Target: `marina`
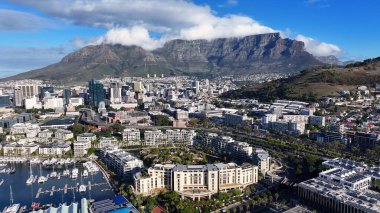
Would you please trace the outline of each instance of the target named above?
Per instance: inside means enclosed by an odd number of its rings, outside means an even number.
[[[15,164],[15,161],[6,162],[2,162],[6,168],[14,168],[16,175],[9,173],[4,173],[0,174],[0,189],[2,193],[0,193],[0,212],[10,205],[10,193],[9,188],[12,186],[14,205],[31,207],[32,203],[37,203],[42,206],[46,205],[57,206],[62,203],[79,202],[81,198],[99,200],[113,198],[115,194],[111,189],[106,179],[94,163],[84,162],[86,166],[81,163],[75,163],[62,164],[62,168],[56,166],[60,160],[56,161],[54,166],[42,166],[43,159],[38,165],[37,160],[30,161],[26,160]],[[90,173],[89,165],[93,166]],[[83,175],[87,172],[87,176]],[[73,179],[73,174],[75,178]]]

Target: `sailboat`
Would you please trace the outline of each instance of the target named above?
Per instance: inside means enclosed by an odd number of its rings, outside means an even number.
[[[82,175],[81,177],[81,185],[79,187],[79,192],[82,193],[86,191],[86,185],[83,184],[82,179]]]
[[[4,182],[4,180],[3,178],[0,182],[0,185],[1,187]]]
[[[20,208],[20,204],[13,204],[13,197],[12,188],[10,184],[10,206],[5,208],[6,209],[2,212],[5,213],[16,213],[18,212]]]
[[[85,169],[83,172],[83,177],[88,177],[89,173],[88,174],[88,170]]]
[[[31,164],[30,162],[30,175],[26,182],[27,185],[31,185],[32,184],[34,180],[34,175],[33,177]]]
[[[40,164],[40,177],[38,179],[38,183],[43,183],[47,181],[47,178],[46,177],[42,175],[42,169]]]
[[[54,165],[53,167],[53,171],[50,175],[51,178],[56,178],[57,176],[57,172],[54,171]]]

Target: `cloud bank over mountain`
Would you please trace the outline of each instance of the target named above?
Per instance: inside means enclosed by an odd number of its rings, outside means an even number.
[[[137,45],[149,50],[152,50],[162,46],[166,41],[174,39],[183,39],[187,40],[202,39],[211,40],[216,38],[231,37],[240,37],[251,35],[276,32],[280,32],[285,35],[281,30],[275,29],[264,25],[248,16],[232,14],[223,16],[218,16],[208,5],[198,5],[192,2],[183,0],[167,0],[163,1],[151,0],[94,0],[90,1],[66,0],[35,1],[23,0],[14,0],[14,2],[33,7],[38,9],[49,16],[77,25],[103,28],[107,30],[105,34],[87,43],[101,43],[131,45]],[[307,51],[318,56],[337,55],[341,54],[342,50],[335,45],[309,38],[303,35],[297,35],[295,39],[305,42]]]

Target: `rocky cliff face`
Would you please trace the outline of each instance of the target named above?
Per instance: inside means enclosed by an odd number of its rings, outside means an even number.
[[[302,42],[289,39],[282,39],[278,33],[271,33],[269,34],[256,35],[239,38],[223,38],[210,41],[204,40],[194,40],[190,41],[182,40],[173,40],[166,43],[163,47],[150,52],[138,46],[105,45],[89,46],[83,48],[64,57],[60,62],[41,69],[35,70],[17,75],[6,79],[23,79],[27,78],[72,81],[84,81],[93,78],[101,78],[105,76],[141,76],[149,73],[162,74],[190,74],[203,73],[215,75],[233,74],[237,75],[251,73],[266,73],[270,72],[285,73],[296,73],[309,67],[323,64],[306,51]]]

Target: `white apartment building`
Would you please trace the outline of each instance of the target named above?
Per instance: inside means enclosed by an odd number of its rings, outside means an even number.
[[[142,168],[143,168],[143,161],[135,157],[129,153],[124,151],[116,150],[111,150],[113,151],[108,151],[104,152],[103,159],[108,168],[112,169],[117,174],[122,177],[126,177],[129,178]]]
[[[253,155],[253,160],[254,164],[258,166],[259,171],[263,174],[265,174],[269,171],[271,170],[271,157],[267,151],[263,149],[259,148],[256,148],[255,152]]]
[[[36,124],[26,123],[15,123],[11,128],[11,132],[10,130],[11,135],[24,135],[28,138],[32,138],[37,136],[40,131],[40,127]]]
[[[247,186],[257,182],[258,180],[258,168],[249,164],[243,164],[241,167],[233,163],[221,164],[191,165],[174,165],[170,164],[166,165],[156,165],[148,169],[147,173],[139,173],[134,176],[134,189],[137,194],[148,195],[152,194],[164,189],[177,191],[182,197],[187,197],[194,200],[208,197],[219,192],[223,192],[234,189],[242,190]]]
[[[118,142],[116,138],[112,137],[101,137],[99,140],[99,145],[98,143],[97,148],[103,149],[107,147],[113,147],[118,146]]]
[[[167,138],[168,143],[180,144],[193,145],[193,142],[196,135],[196,132],[193,130],[188,130],[184,129],[180,130],[178,129],[174,129],[176,130],[166,130],[165,134]]]
[[[41,138],[51,138],[53,134],[53,132],[52,132],[48,129],[46,129],[38,133],[38,137]]]
[[[54,142],[52,143],[44,144],[40,146],[38,150],[40,155],[46,155],[61,156],[65,154],[67,152],[71,150],[71,148],[70,143],[66,142]]]
[[[236,141],[234,142],[228,143],[226,146],[226,152],[237,158],[243,159],[247,158],[251,156],[253,152],[253,147],[248,144],[247,142],[242,142]]]
[[[26,109],[40,109],[42,108],[42,104],[38,99],[36,96],[32,96],[34,97],[26,98],[24,101],[25,110]]]
[[[77,136],[77,141],[87,141],[91,142],[96,140],[96,135],[93,133],[83,133]]]
[[[308,121],[309,116],[305,115],[283,115],[283,119],[282,120],[286,122],[292,121],[294,122],[298,122],[307,123]]]
[[[4,155],[29,155],[33,153],[38,150],[39,146],[39,145],[32,142],[24,142],[18,141],[20,142],[15,142],[3,145],[3,151]]]
[[[51,109],[62,108],[64,106],[64,102],[63,98],[62,98],[50,97],[52,98],[48,98],[44,99],[44,103],[43,105],[44,109]]]
[[[75,106],[73,107],[78,106],[85,104],[84,103],[84,101],[82,97],[73,97],[69,99],[69,105],[71,106]]]
[[[163,134],[161,130],[150,130],[144,132],[144,138],[143,145],[146,146],[151,146],[166,145],[167,143],[167,137]]]
[[[245,115],[241,115],[232,113],[226,113],[224,117],[225,117],[225,124],[233,126],[245,124],[245,123],[252,124],[252,119]]]
[[[68,140],[74,137],[74,135],[70,130],[58,129],[55,133],[55,138],[58,139],[64,140]]]
[[[78,141],[74,141],[73,146],[74,152],[74,156],[78,157],[82,157],[86,155],[89,148],[90,150],[91,146],[91,141],[87,140],[76,140]]]
[[[127,145],[139,145],[141,144],[140,137],[140,131],[138,129],[132,128],[127,128],[126,130],[125,128],[122,134],[123,141],[125,141],[129,144]]]

